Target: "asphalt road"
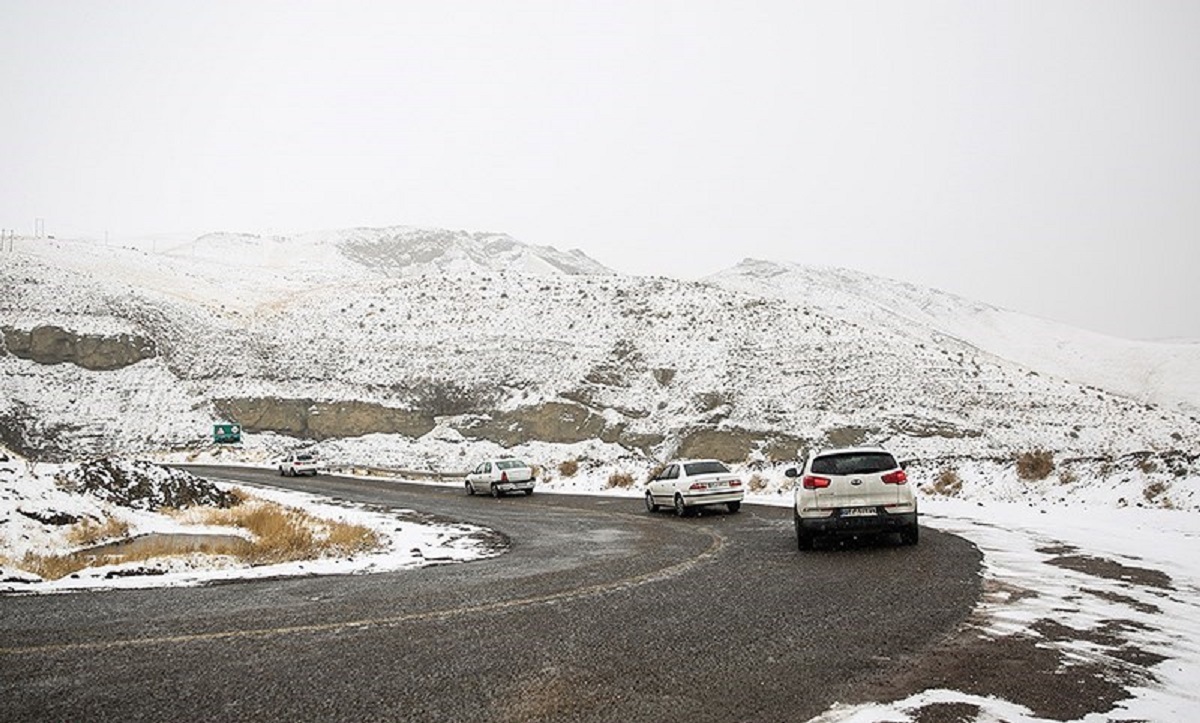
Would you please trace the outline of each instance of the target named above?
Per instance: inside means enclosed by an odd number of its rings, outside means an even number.
[[[246,581],[201,587],[0,598],[0,720],[135,720],[724,721],[803,721],[902,669],[946,636],[966,617],[980,594],[980,554],[968,541],[926,528],[917,547],[857,543],[798,553],[787,509],[746,504],[738,514],[710,513],[687,519],[645,512],[638,500],[541,494],[503,498],[468,497],[458,489],[328,477],[285,479],[263,472],[192,468],[202,475],[284,486],[382,506],[421,510],[488,526],[501,534],[509,549],[494,559],[385,574]]]

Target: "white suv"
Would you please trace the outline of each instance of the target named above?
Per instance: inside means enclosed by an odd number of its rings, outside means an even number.
[[[792,468],[784,473],[790,478],[798,478],[794,494],[794,520],[798,546],[802,550],[811,549],[816,538],[824,536],[887,533],[899,533],[902,544],[911,545],[918,543],[917,500],[906,473],[891,453],[879,447],[859,447],[821,451],[810,455],[802,471]]]
[[[730,513],[738,512],[744,496],[743,482],[722,463],[716,460],[683,460],[670,463],[648,482],[645,498],[646,509],[654,513],[661,506],[672,506],[678,516],[684,517],[700,506],[724,504]]]
[[[318,472],[318,459],[316,454],[312,452],[297,452],[288,454],[278,462],[277,466],[280,475],[294,477],[300,474],[309,474],[315,476]]]

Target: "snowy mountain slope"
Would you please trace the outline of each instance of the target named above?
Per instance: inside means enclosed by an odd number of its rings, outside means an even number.
[[[0,433],[25,450],[61,456],[170,449],[202,444],[212,423],[254,407],[262,430],[300,436],[265,416],[292,401],[309,412],[307,437],[349,462],[369,464],[383,454],[397,465],[461,470],[466,457],[534,444],[547,463],[587,453],[649,460],[683,452],[739,459],[791,459],[811,445],[880,442],[914,458],[1007,458],[1031,449],[1048,449],[1068,458],[1196,448],[1200,421],[1184,411],[1140,401],[1012,362],[1003,349],[986,350],[835,284],[782,282],[764,292],[762,273],[700,283],[617,275],[493,235],[360,229],[281,239],[219,234],[161,252],[74,242],[21,241],[0,267],[5,290],[0,325],[25,332],[48,323],[83,334],[138,334],[154,340],[158,356],[112,372],[90,372],[72,364],[43,365],[9,351],[1,356]],[[379,426],[379,413],[364,422],[362,405],[415,419],[407,432]],[[547,259],[538,274],[511,271],[520,259]],[[317,432],[315,414],[330,420]]]
[[[1200,343],[1133,341],[1106,336],[1051,321],[1004,310],[939,291],[848,270],[813,268],[793,264],[747,259],[734,267],[704,279],[709,282],[727,288],[782,298],[799,298],[834,315],[859,320],[870,319],[876,324],[918,326],[971,345],[991,355],[1007,359],[1039,373],[1093,386],[1142,402],[1200,410]]]

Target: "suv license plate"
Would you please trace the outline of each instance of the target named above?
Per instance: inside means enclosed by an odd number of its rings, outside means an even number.
[[[840,516],[847,517],[872,516],[876,514],[876,507],[865,507],[861,508],[851,508],[843,509]]]

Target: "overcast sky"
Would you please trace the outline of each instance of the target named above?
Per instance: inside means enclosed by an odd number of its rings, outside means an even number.
[[[655,2],[651,0],[430,2],[75,2],[4,0],[0,4],[0,226],[30,234],[41,217],[48,234],[105,238],[180,231],[288,232],[362,226],[408,225],[506,232],[527,243],[579,249],[620,272],[698,278],[752,257],[878,273],[1122,337],[1200,337],[1200,1],[1060,2]]]

